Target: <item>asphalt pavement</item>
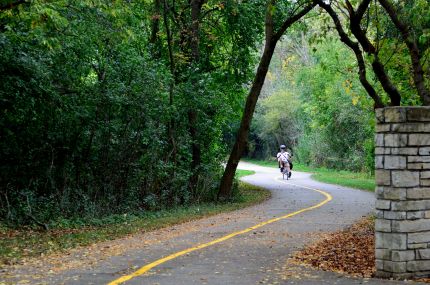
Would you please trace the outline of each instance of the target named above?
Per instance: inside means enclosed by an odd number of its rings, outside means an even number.
[[[128,280],[122,284],[142,284],[157,285],[230,284],[234,285],[257,284],[384,284],[406,284],[402,281],[354,278],[330,272],[326,272],[291,264],[286,262],[293,252],[318,239],[320,234],[343,229],[363,217],[373,213],[375,198],[373,193],[317,182],[311,179],[308,173],[293,172],[290,181],[282,180],[282,176],[277,168],[268,168],[240,162],[239,169],[255,170],[256,174],[242,178],[246,182],[269,189],[272,193],[272,198],[261,204],[240,210],[194,221],[152,232],[136,235],[113,241],[97,244],[92,249],[84,248],[76,250],[66,256],[57,256],[54,260],[50,259],[36,266],[24,265],[8,269],[8,279],[0,279],[0,284],[17,283],[24,280],[30,282],[20,284],[120,284],[121,280]]]

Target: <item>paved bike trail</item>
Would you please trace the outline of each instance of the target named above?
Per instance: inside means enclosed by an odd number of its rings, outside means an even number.
[[[185,284],[319,284],[404,284],[403,282],[373,279],[351,278],[331,272],[324,272],[307,268],[291,268],[287,261],[291,254],[317,238],[322,233],[341,229],[373,211],[375,199],[373,193],[316,182],[310,179],[310,174],[294,172],[291,180],[283,181],[277,169],[263,167],[241,162],[239,168],[255,170],[256,174],[242,178],[246,182],[269,189],[272,193],[272,198],[261,204],[244,209],[178,225],[153,232],[141,234],[113,241],[97,244],[92,252],[76,250],[67,256],[59,256],[55,262],[48,260],[39,266],[22,266],[5,272],[10,276],[20,276],[33,284],[108,284],[124,276],[130,277],[124,284],[149,284],[153,285],[174,284],[180,285]],[[200,249],[194,248],[199,245],[209,243],[258,224],[290,213],[296,213],[295,215],[254,229]],[[141,267],[159,261],[163,258],[191,248],[195,250],[163,262],[143,274],[138,274]],[[330,202],[302,212],[299,211],[319,204],[328,197],[314,190],[322,190],[333,198]],[[3,282],[19,281],[19,278],[3,280]],[[66,266],[75,262],[75,266]]]

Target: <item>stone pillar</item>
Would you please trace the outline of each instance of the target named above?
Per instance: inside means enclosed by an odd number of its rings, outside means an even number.
[[[376,207],[375,238],[376,252],[376,276],[381,277],[405,278],[416,277],[430,277],[430,107],[389,107],[376,110],[375,160],[376,192]]]

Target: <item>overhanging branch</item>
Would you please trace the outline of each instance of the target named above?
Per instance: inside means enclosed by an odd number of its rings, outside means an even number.
[[[384,105],[381,99],[377,94],[375,90],[372,86],[368,81],[366,77],[366,68],[362,53],[358,43],[351,40],[346,33],[343,28],[339,18],[336,13],[331,6],[325,3],[321,0],[318,0],[318,5],[322,8],[329,14],[333,21],[342,42],[346,44],[349,48],[353,50],[357,60],[359,69],[359,79],[362,85],[365,89],[369,96],[373,99],[375,108],[379,108],[384,107]]]

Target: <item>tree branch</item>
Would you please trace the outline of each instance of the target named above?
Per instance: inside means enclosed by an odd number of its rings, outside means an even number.
[[[414,83],[418,93],[422,100],[425,105],[430,105],[430,90],[425,86],[424,73],[420,60],[421,58],[420,51],[417,44],[416,40],[407,24],[401,21],[395,9],[391,4],[389,0],[378,0],[379,2],[388,14],[390,18],[396,27],[400,32],[404,41],[408,48],[412,63],[413,71],[413,75]]]
[[[312,2],[305,6],[304,8],[294,15],[285,20],[279,29],[274,35],[273,38],[277,41],[278,41],[289,27],[293,24],[299,20],[315,7],[318,4],[313,1]]]
[[[359,70],[358,75],[359,73],[359,79],[362,85],[365,89],[369,96],[373,99],[375,108],[379,108],[384,107],[384,105],[381,99],[377,94],[375,90],[372,86],[368,81],[366,77],[366,69],[364,60],[362,54],[361,50],[358,43],[351,40],[345,32],[343,28],[339,18],[336,13],[331,7],[331,6],[325,3],[321,0],[318,0],[318,5],[322,8],[329,14],[333,21],[342,42],[346,44],[350,49],[352,49],[357,59]]]
[[[215,11],[219,11],[221,9],[217,6],[216,6],[212,8],[208,10],[207,10],[201,15],[200,19],[204,19],[206,16]]]
[[[370,4],[371,0],[362,0],[364,1],[360,3],[355,14],[356,14],[357,20],[361,21]]]
[[[385,92],[387,93],[391,100],[391,105],[396,106],[400,105],[401,97],[399,92],[388,76],[383,65],[380,61],[375,47],[370,41],[367,37],[365,31],[363,31],[360,25],[362,18],[358,17],[356,12],[352,9],[348,9],[350,16],[350,27],[351,31],[358,41],[362,47],[364,51],[368,53],[373,55],[372,67],[374,71],[376,76],[381,84]],[[362,3],[367,3],[368,0],[364,0],[358,7],[369,7]]]

